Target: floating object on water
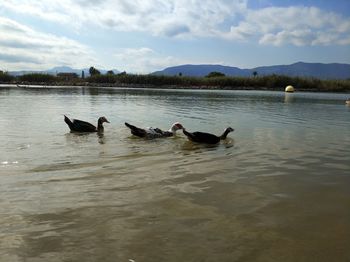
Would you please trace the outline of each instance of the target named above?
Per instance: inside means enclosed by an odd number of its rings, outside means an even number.
[[[285,89],[285,92],[287,92],[291,93],[295,91],[294,87],[292,85],[288,85]]]
[[[348,98],[345,102],[346,104],[350,106],[350,98]]]
[[[103,123],[110,123],[104,116],[99,118],[98,120],[97,127],[96,127],[92,124],[85,121],[79,120],[74,118],[72,122],[65,114],[64,116],[64,120],[69,127],[72,133],[73,132],[103,132],[104,130]]]
[[[211,144],[216,144],[220,142],[220,140],[224,140],[230,132],[234,131],[234,129],[230,127],[227,127],[224,132],[221,136],[217,136],[213,134],[202,132],[192,132],[194,133],[188,132],[184,129],[183,128],[183,132],[187,137],[188,139],[194,142],[200,143]]]
[[[168,131],[164,131],[158,128],[149,127],[147,128],[140,128],[132,125],[126,122],[125,121],[125,125],[130,129],[132,134],[139,137],[146,138],[153,138],[170,137],[175,135],[177,130],[182,129],[183,129],[183,126],[179,123],[178,122],[174,123]]]

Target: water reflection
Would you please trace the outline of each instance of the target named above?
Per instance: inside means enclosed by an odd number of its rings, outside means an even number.
[[[295,97],[293,93],[285,93],[285,95],[284,102],[287,103],[292,103],[294,101]]]
[[[67,144],[73,144],[77,145],[86,143],[90,143],[96,136],[97,138],[97,142],[100,144],[105,144],[106,142],[106,138],[103,132],[94,132],[90,133],[82,132],[83,133],[75,132],[70,132],[65,134]]]
[[[127,261],[131,259],[137,261],[278,261],[282,260],[293,261],[297,257],[305,261],[346,261],[350,244],[349,171],[350,144],[348,111],[344,104],[344,94],[325,94],[295,93],[288,97],[283,92],[158,90],[102,89],[81,88],[6,90],[0,89],[0,148],[0,180],[0,237],[0,260],[9,261]],[[180,131],[175,138],[146,140],[134,138],[123,124],[127,121],[167,128],[171,123],[179,121],[190,130],[203,130],[220,135],[224,126],[231,126],[236,129],[226,140],[215,146],[191,143]],[[85,119],[93,119],[104,114],[111,122],[102,134],[95,133],[85,134],[70,133],[61,116],[67,112]]]
[[[65,136],[68,143],[78,144],[85,143],[86,143],[91,140],[91,137],[99,137],[98,134],[99,133],[91,132],[92,133],[86,132],[68,132],[70,133],[66,133]]]
[[[212,144],[198,143],[190,141],[186,141],[183,143],[181,148],[186,151],[188,150],[191,151],[193,150],[196,151],[200,149],[209,150],[215,150],[221,147],[229,148],[234,146],[234,139],[229,137],[217,144]]]
[[[98,140],[99,143],[101,144],[105,144],[106,142],[106,140],[103,132],[97,132]]]

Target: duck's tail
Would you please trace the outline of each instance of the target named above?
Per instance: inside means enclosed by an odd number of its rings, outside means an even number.
[[[145,130],[132,125],[126,122],[125,121],[125,125],[130,129],[132,134],[139,137],[144,137],[146,136],[146,132]]]
[[[68,125],[71,130],[72,130],[73,123],[72,122],[65,114],[64,116],[64,120],[67,125]]]

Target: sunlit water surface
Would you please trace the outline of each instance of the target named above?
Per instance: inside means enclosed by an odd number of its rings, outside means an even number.
[[[244,91],[210,91],[85,88],[23,89],[0,87],[0,261],[12,262],[17,261],[127,261],[143,262],[164,261],[350,261],[350,107],[345,105],[346,94],[295,93]],[[181,131],[176,138],[146,140],[133,137],[124,125],[125,120],[139,126],[150,126],[168,129],[173,122],[179,121],[190,131],[199,130],[219,134],[229,125],[235,129],[224,142],[214,147],[189,143]],[[71,134],[63,119],[63,114],[95,123],[98,117],[104,115],[112,123],[105,125],[104,136]]]

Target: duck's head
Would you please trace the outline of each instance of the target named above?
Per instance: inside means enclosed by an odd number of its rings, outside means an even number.
[[[183,126],[179,123],[177,122],[173,124],[170,129],[172,132],[176,132],[178,130],[183,129]]]
[[[235,130],[231,127],[227,127],[229,128],[226,128],[226,132],[229,133],[229,132],[233,132]]]
[[[107,123],[111,123],[106,119],[107,118],[103,116],[98,119],[99,124],[100,122],[101,124],[106,122]]]
[[[221,141],[222,140],[226,139],[227,135],[231,132],[235,130],[234,129],[230,127],[226,128],[224,132],[220,137]]]

